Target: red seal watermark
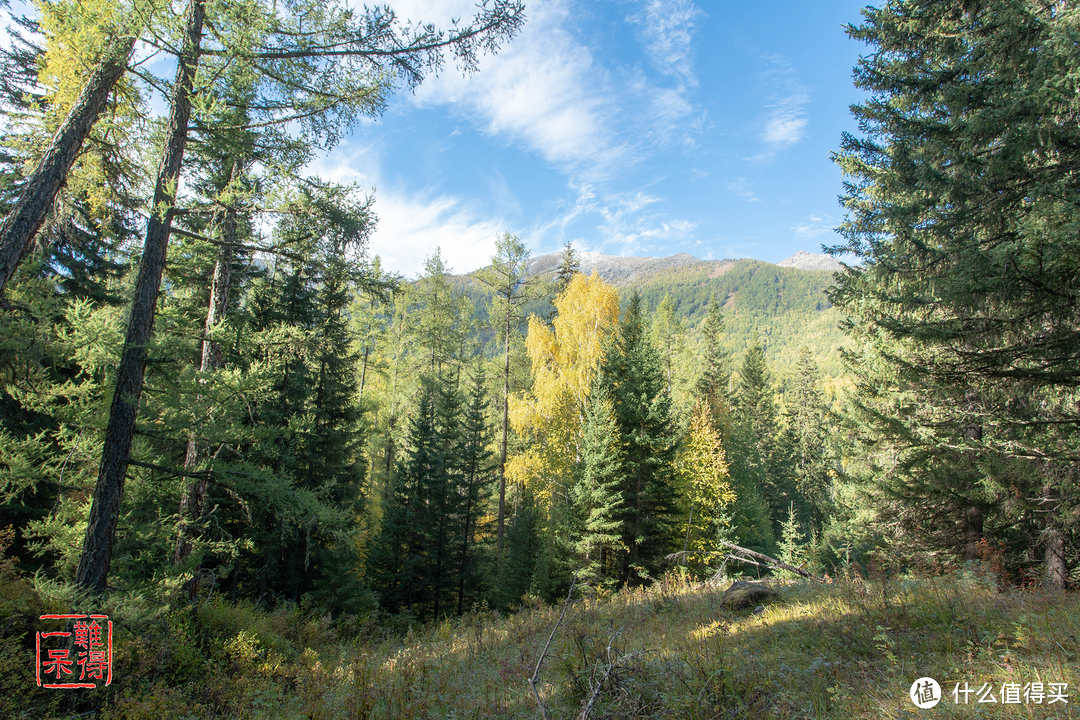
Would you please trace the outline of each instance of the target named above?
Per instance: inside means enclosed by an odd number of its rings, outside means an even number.
[[[112,682],[112,657],[113,625],[106,615],[62,614],[40,615],[39,620],[63,620],[66,628],[68,621],[74,620],[70,630],[40,631],[36,632],[36,668],[37,686],[60,689],[95,688],[101,683],[106,687]]]

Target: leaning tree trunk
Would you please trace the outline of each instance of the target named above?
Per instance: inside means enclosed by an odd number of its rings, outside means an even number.
[[[202,344],[200,371],[204,373],[213,373],[223,365],[221,344],[210,338],[211,332],[224,320],[229,300],[231,285],[231,266],[233,261],[237,231],[237,208],[231,203],[225,210],[221,245],[218,250]],[[188,478],[179,509],[180,518],[177,543],[174,553],[174,565],[183,562],[191,553],[195,527],[202,518],[207,487],[205,476]],[[194,434],[189,439],[185,455],[184,472],[193,472],[198,465],[200,450]],[[232,179],[237,178],[239,162],[233,164]],[[196,573],[191,590],[197,591],[198,580]]]
[[[14,208],[0,227],[0,295],[29,249],[34,237],[42,225],[84,142],[105,105],[111,91],[125,71],[137,37],[138,33],[124,33],[113,38],[102,54],[101,58],[32,174],[27,178],[24,189]]]
[[[206,0],[189,0],[185,18],[185,36],[172,95],[170,115],[166,129],[166,142],[157,176],[152,213],[149,222],[107,426],[102,456],[81,557],[76,574],[76,585],[97,592],[105,590],[139,401],[143,384],[148,342],[151,338],[163,271],[191,110],[191,95],[198,64]]]

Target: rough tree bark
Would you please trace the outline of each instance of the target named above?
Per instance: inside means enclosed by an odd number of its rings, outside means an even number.
[[[963,558],[965,562],[980,560],[980,544],[983,537],[984,521],[984,514],[982,506],[974,503],[964,511],[963,525],[964,529],[964,553]],[[965,427],[965,439],[972,442],[981,442],[983,434],[982,424],[971,424]],[[966,492],[973,492],[975,483],[967,483]]]
[[[75,579],[78,586],[98,593],[106,587],[139,400],[143,384],[148,344],[152,335],[157,301],[164,267],[180,171],[187,138],[191,107],[191,94],[198,65],[205,10],[204,0],[190,0],[185,15],[185,34],[173,92],[164,148],[155,186],[153,209],[149,222],[107,426],[102,456],[81,557]]]
[[[53,136],[49,146],[25,184],[25,188],[15,207],[0,227],[0,295],[23,258],[29,251],[34,237],[42,225],[84,142],[105,105],[110,93],[125,71],[137,37],[137,33],[126,33],[114,37],[106,48],[64,121]]]
[[[1061,495],[1051,482],[1047,482],[1042,491],[1041,509],[1045,514],[1045,523],[1042,538],[1045,550],[1044,563],[1044,581],[1047,588],[1056,591],[1062,591],[1066,589],[1068,577],[1065,536],[1058,516],[1060,512]]]

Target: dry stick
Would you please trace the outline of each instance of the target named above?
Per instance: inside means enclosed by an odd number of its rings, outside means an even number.
[[[568,596],[561,613],[559,619],[553,628],[545,645],[532,676],[529,680],[529,684],[536,698],[543,720],[550,720],[550,715],[536,687],[542,663],[545,658],[551,643],[565,615],[566,611],[570,604],[573,591],[576,584],[576,573],[573,577]]]
[[[739,553],[744,554],[762,561],[767,566],[787,570],[806,578],[821,582],[825,580],[802,569],[793,566],[761,553],[721,540],[719,543]],[[726,558],[761,566],[762,564],[746,558],[724,552],[712,551],[685,551],[668,555],[666,560],[673,561],[683,560],[686,556],[693,554],[702,554],[714,556],[720,555]]]
[[[613,662],[610,661],[610,652],[611,648],[609,643],[608,651],[609,653],[609,663],[606,669],[603,677],[595,687],[586,705],[579,716],[578,720],[588,720],[595,704],[599,698],[602,689],[613,671],[627,661],[644,654],[650,651],[644,650],[636,651],[626,655]]]

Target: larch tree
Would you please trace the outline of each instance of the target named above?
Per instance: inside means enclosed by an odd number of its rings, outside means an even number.
[[[22,187],[18,200],[0,226],[0,293],[1,295],[45,220],[70,171],[114,89],[126,71],[136,42],[152,9],[149,3],[126,9],[119,6],[104,9],[96,2],[92,13],[84,7],[71,15],[82,16],[83,24],[77,37],[71,37],[72,27],[46,28],[48,50],[46,54],[54,69],[63,62],[56,55],[86,53],[87,48],[97,50],[97,57],[82,59],[89,62],[90,70],[83,76],[80,90],[74,98],[59,97],[56,107],[67,109],[66,113]],[[86,20],[87,13],[93,17],[92,23]],[[62,38],[56,30],[67,31]]]
[[[503,336],[504,354],[502,405],[502,420],[499,459],[499,481],[497,519],[497,554],[502,558],[505,515],[507,445],[509,432],[509,406],[510,390],[512,333],[518,329],[523,305],[537,296],[537,289],[528,272],[529,251],[517,237],[505,232],[496,242],[496,252],[490,266],[478,273],[478,278],[494,292],[492,313]]]
[[[118,370],[100,468],[76,582],[83,587],[101,592],[105,588],[145,368],[147,346],[151,336],[171,228],[177,204],[180,175],[191,117],[194,83],[202,57],[234,57],[265,77],[260,103],[251,109],[268,117],[264,122],[277,124],[293,119],[309,137],[328,143],[337,140],[341,127],[359,116],[379,114],[395,78],[415,87],[428,71],[440,68],[445,53],[452,53],[463,70],[475,70],[480,51],[495,51],[500,43],[512,36],[524,20],[521,4],[499,0],[491,7],[482,6],[473,23],[444,34],[428,24],[401,29],[393,12],[386,8],[369,9],[357,20],[351,11],[324,3],[292,5],[286,14],[268,6],[248,7],[241,13],[231,6],[213,7],[223,15],[210,25],[211,41],[203,48],[206,7],[202,0],[191,0],[184,15],[176,79],[172,86],[164,146],[120,364]],[[239,34],[227,35],[222,28],[240,28]],[[258,31],[257,43],[250,42],[248,33]],[[313,87],[311,78],[318,75],[319,87]]]
[[[725,529],[725,511],[736,499],[730,480],[728,466],[721,436],[713,425],[711,415],[705,402],[699,399],[693,408],[689,426],[676,458],[675,469],[679,483],[680,525],[685,520],[685,531],[682,535],[681,549],[685,551],[715,551],[720,549],[717,541]]]

